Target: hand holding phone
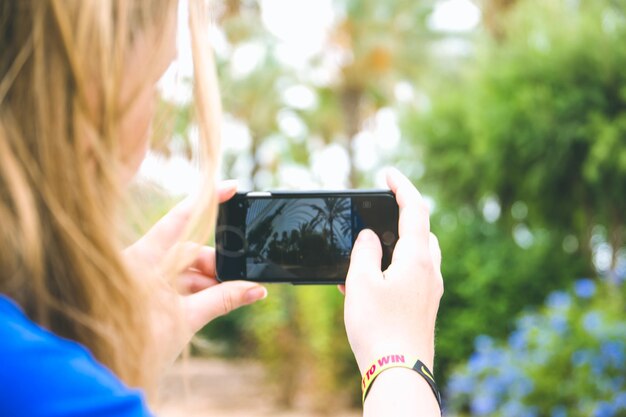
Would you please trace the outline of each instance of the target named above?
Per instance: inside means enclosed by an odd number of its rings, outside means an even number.
[[[420,357],[432,369],[433,346],[435,321],[443,288],[443,279],[440,271],[441,255],[437,239],[430,231],[428,208],[417,190],[405,176],[395,169],[390,169],[387,179],[389,186],[395,194],[400,208],[399,221],[399,238],[396,244],[391,263],[387,268],[381,265],[382,253],[381,243],[372,232],[365,231],[359,237],[353,250],[345,287],[346,299],[345,318],[348,336],[360,366],[367,366],[370,360],[390,345]]]
[[[399,204],[399,238],[395,247],[391,264],[386,269],[381,265],[382,249],[379,239],[369,231],[362,232],[354,246],[345,287],[346,294],[344,316],[348,339],[362,374],[371,363],[382,356],[393,354],[404,354],[419,359],[432,369],[434,357],[434,329],[440,299],[443,293],[443,281],[440,270],[441,256],[437,240],[430,232],[428,209],[419,193],[407,178],[393,168],[388,172],[387,181]],[[382,374],[373,386],[367,401],[367,415],[439,415],[438,405],[427,384],[415,372],[403,370],[389,370]]]
[[[296,284],[316,284],[343,283],[347,274],[352,247],[359,232],[366,228],[373,230],[383,242],[382,262],[385,267],[389,265],[397,238],[398,208],[394,195],[389,190],[373,190],[369,191],[349,190],[350,191],[266,192],[238,193],[231,199],[220,205],[216,230],[217,276],[220,281],[245,280],[260,282],[286,282]]]

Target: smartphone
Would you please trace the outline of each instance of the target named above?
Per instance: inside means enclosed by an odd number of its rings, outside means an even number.
[[[264,192],[238,193],[225,203],[220,204],[216,232],[216,274],[219,281],[246,280],[261,282],[304,284],[320,284],[345,283],[352,247],[360,231],[366,228],[373,230],[380,238],[383,250],[382,263],[383,271],[389,266],[398,236],[398,221],[399,209],[393,193],[387,190],[350,190],[346,191]]]

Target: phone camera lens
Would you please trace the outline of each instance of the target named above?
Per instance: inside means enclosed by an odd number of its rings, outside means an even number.
[[[383,233],[381,238],[382,242],[385,246],[390,246],[394,244],[396,240],[396,234],[390,231],[387,231]]]
[[[243,230],[232,226],[218,226],[216,229],[216,247],[222,256],[231,257],[237,257],[241,256],[245,249],[245,238]]]

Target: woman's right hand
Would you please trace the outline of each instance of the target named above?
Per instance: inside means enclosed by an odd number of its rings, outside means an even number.
[[[362,375],[375,359],[393,354],[403,354],[417,358],[433,370],[435,321],[443,289],[443,279],[440,271],[441,255],[437,239],[430,232],[428,208],[417,190],[408,179],[393,167],[387,174],[387,183],[396,196],[399,207],[399,238],[395,247],[391,264],[385,272],[381,270],[382,247],[378,237],[370,230],[361,231],[354,246],[344,290],[346,294],[344,316],[347,335]]]

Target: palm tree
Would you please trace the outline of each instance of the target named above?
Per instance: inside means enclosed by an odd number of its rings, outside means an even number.
[[[277,116],[280,109],[284,107],[281,100],[278,84],[285,76],[285,71],[276,60],[269,50],[263,61],[251,72],[242,78],[234,78],[226,68],[227,63],[223,62],[220,66],[220,81],[225,112],[244,122],[248,127],[251,138],[250,154],[253,158],[253,164],[250,175],[253,184],[256,189],[260,186],[256,181],[256,175],[262,168],[258,159],[258,151],[264,140],[278,131]],[[268,167],[274,169],[277,167]]]
[[[265,49],[263,57],[251,71],[244,75],[233,74],[231,63],[232,55],[218,57],[218,68],[224,111],[247,125],[251,138],[250,152],[253,158],[250,179],[255,189],[259,186],[256,175],[261,169],[257,154],[261,144],[268,137],[278,131],[277,114],[283,106],[279,86],[288,77],[287,70],[275,59],[274,50],[276,40],[264,27],[261,21],[259,3],[254,0],[223,0],[218,9],[222,11],[218,18],[220,26],[233,50],[246,43],[252,42]],[[227,170],[240,155],[235,155],[225,162]]]
[[[489,34],[497,41],[502,41],[506,36],[506,18],[509,13],[519,1],[517,0],[482,0],[480,4],[482,15],[483,24]]]
[[[326,51],[342,50],[345,58],[340,67],[337,81],[331,85],[319,88],[320,106],[313,112],[302,114],[311,130],[330,142],[341,136],[351,161],[349,187],[356,187],[359,183],[359,174],[354,165],[353,139],[361,130],[364,121],[378,110],[394,101],[393,94],[395,85],[401,80],[415,80],[428,64],[428,53],[430,41],[439,37],[427,28],[427,19],[432,10],[433,0],[417,2],[408,0],[391,0],[382,2],[374,0],[337,0],[337,6],[340,16],[332,31]]]
[[[330,241],[330,249],[337,249],[335,223],[339,223],[340,231],[344,237],[351,229],[351,220],[350,201],[346,198],[325,198],[323,201],[323,205],[317,204],[310,204],[309,207],[313,209],[316,213],[315,217],[311,220],[311,224],[315,224],[324,223],[324,230],[328,230]]]

